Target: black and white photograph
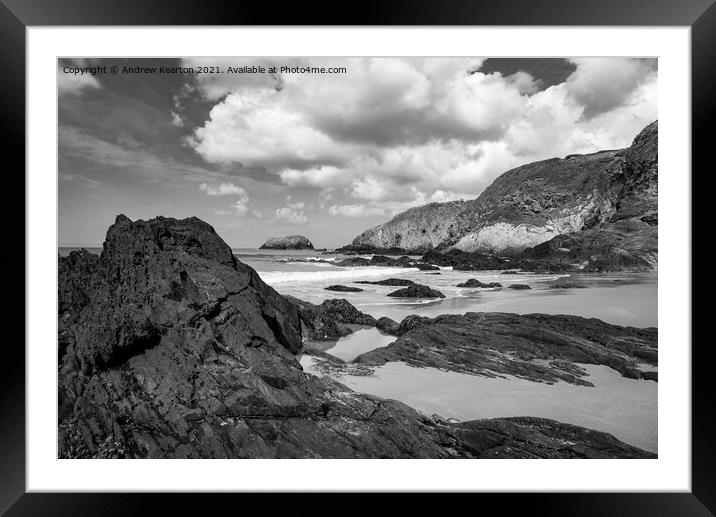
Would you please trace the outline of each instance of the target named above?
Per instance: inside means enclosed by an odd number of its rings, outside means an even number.
[[[658,401],[658,57],[286,57],[58,58],[57,63],[57,284],[57,458],[62,459],[373,459],[655,459],[659,457]]]

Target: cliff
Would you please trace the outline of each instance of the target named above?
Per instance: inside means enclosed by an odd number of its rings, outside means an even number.
[[[626,219],[637,219],[651,226],[657,225],[658,123],[654,122],[642,130],[628,149],[603,151],[584,155],[570,155],[562,159],[556,158],[523,165],[502,174],[476,199],[466,202],[434,203],[411,209],[396,216],[390,221],[365,231],[353,240],[351,248],[388,248],[397,246],[412,252],[424,252],[431,249],[443,251],[454,249],[465,251],[522,251],[560,236],[597,228]]]

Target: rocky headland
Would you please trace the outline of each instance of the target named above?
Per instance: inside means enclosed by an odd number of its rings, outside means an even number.
[[[305,374],[298,360],[305,338],[335,338],[351,332],[355,325],[375,325],[379,323],[344,300],[326,300],[319,306],[280,295],[251,268],[239,261],[210,225],[196,218],[180,220],[161,217],[141,222],[120,215],[110,228],[99,257],[78,251],[59,259],[59,336],[58,393],[59,457],[64,458],[643,458],[655,455],[623,443],[609,434],[539,418],[503,418],[454,423],[428,417],[399,402],[357,393],[332,379]],[[466,368],[485,374],[506,370],[499,363],[513,364],[525,376],[580,381],[578,371],[554,361],[601,362],[628,372],[636,356],[655,363],[656,351],[647,332],[612,327],[595,320],[565,320],[561,317],[500,315],[468,315],[453,320],[416,318],[396,324],[397,343],[359,357],[361,363],[379,364],[394,356],[426,364],[440,361],[451,366],[464,353]],[[462,351],[446,352],[440,342],[448,337],[457,339]],[[490,341],[491,353],[481,352],[474,339],[460,333]],[[538,369],[537,358],[556,362]],[[586,326],[591,332],[574,330]]]
[[[289,235],[291,236],[279,237],[274,237],[267,240],[259,249],[286,250],[314,250],[313,244],[305,237],[300,235]]]
[[[413,208],[395,216],[392,220],[363,232],[345,250],[379,253],[385,249],[399,249],[405,253],[429,253],[432,264],[450,265],[472,270],[520,267],[530,269],[605,271],[622,270],[655,270],[658,264],[657,236],[658,232],[657,192],[658,176],[658,125],[656,121],[640,131],[629,148],[550,159],[521,166],[501,174],[476,200],[435,203]],[[441,264],[434,256],[446,254]]]

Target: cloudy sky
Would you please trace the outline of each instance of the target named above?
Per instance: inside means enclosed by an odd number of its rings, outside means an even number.
[[[475,198],[497,176],[513,167],[536,160],[627,146],[639,130],[657,118],[657,60],[616,58],[529,59],[449,58],[194,58],[188,59],[60,60],[58,64],[59,178],[59,246],[101,245],[107,228],[119,212],[137,220],[161,215],[179,217],[195,215],[211,223],[232,247],[256,247],[272,236],[303,233],[318,247],[335,247],[349,243],[355,235],[405,209],[433,201]],[[165,73],[76,75],[63,73],[63,67],[92,65],[192,67],[215,66],[224,74]],[[281,66],[346,68],[344,73],[280,73]],[[228,67],[263,66],[267,73],[227,73]]]

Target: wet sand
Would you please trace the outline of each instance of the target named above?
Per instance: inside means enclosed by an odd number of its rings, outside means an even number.
[[[611,433],[621,441],[657,453],[657,382],[627,379],[607,366],[581,364],[589,373],[589,379],[596,387],[575,386],[561,381],[552,385],[533,382],[513,377],[501,378],[489,378],[443,371],[433,368],[415,368],[402,363],[388,363],[375,369],[374,376],[339,376],[338,380],[356,391],[398,400],[428,415],[436,413],[445,418],[454,418],[458,420],[518,416],[532,416],[549,418]],[[308,373],[316,373],[312,366],[314,359],[305,355],[300,361]]]
[[[376,328],[368,328],[355,331],[354,333],[334,342],[329,346],[322,350],[347,362],[351,361],[360,355],[376,348],[383,347],[393,342],[396,338],[392,336],[381,334]]]

